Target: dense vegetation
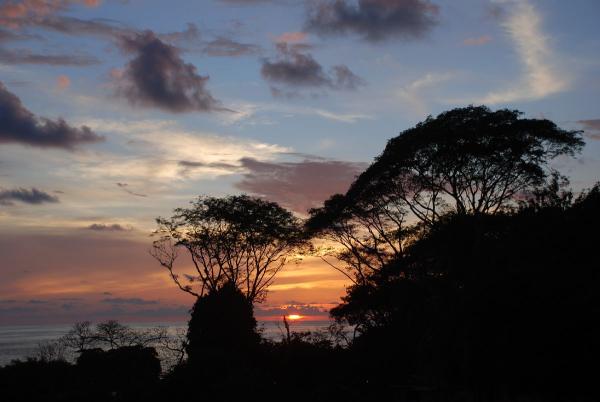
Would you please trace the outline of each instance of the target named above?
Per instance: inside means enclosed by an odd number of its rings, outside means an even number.
[[[173,219],[160,219],[155,254],[179,287],[186,292],[198,287],[186,337],[178,349],[186,354],[172,368],[161,373],[153,339],[133,336],[134,343],[77,348],[75,363],[68,363],[53,355],[12,364],[0,369],[0,386],[8,400],[89,401],[182,400],[231,401],[237,400],[348,401],[382,400],[401,401],[598,401],[594,364],[600,359],[599,302],[600,277],[595,252],[600,224],[600,184],[575,196],[567,187],[567,180],[549,167],[553,157],[576,154],[583,145],[578,132],[563,131],[549,121],[521,119],[518,112],[469,106],[431,118],[391,140],[384,151],[344,194],[335,195],[312,212],[302,231],[299,221],[277,205],[246,196],[218,199],[202,198],[189,209],[177,211]],[[264,340],[257,329],[252,304],[260,300],[268,285],[253,288],[252,281],[277,272],[288,254],[311,251],[353,280],[341,304],[330,312],[336,322],[326,334],[289,334],[279,342]],[[183,284],[173,267],[178,248],[186,250],[192,258],[203,257],[197,276],[185,276],[191,285]],[[254,261],[258,271],[251,272],[245,262],[258,249],[274,258]],[[69,344],[74,348],[89,331],[73,328]],[[308,249],[309,238],[326,239],[331,246]],[[354,328],[351,338],[342,327]],[[242,208],[252,214],[231,213]]]

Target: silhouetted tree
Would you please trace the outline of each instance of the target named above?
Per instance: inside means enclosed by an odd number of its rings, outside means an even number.
[[[251,302],[264,300],[268,286],[293,253],[303,245],[303,235],[298,219],[275,203],[243,195],[220,198],[208,197],[201,197],[192,203],[192,208],[178,208],[170,219],[157,218],[158,228],[156,232],[160,239],[155,241],[151,253],[169,272],[173,280],[180,289],[197,297],[212,291],[216,291],[227,284],[233,284],[242,291],[246,298]],[[186,250],[196,271],[191,275],[185,274],[183,279],[175,273],[174,266],[180,250]]]
[[[88,349],[83,351],[77,359],[77,368],[83,382],[80,386],[85,387],[88,398],[82,398],[87,401],[91,397],[101,400],[142,401],[148,400],[152,397],[158,384],[161,367],[155,348],[138,346],[120,347],[108,350],[96,349]]]
[[[597,292],[600,278],[594,263],[594,237],[590,235],[600,223],[600,186],[596,186],[572,202],[552,178],[546,196],[547,203],[528,206],[514,211],[495,214],[448,215],[407,248],[402,256],[369,277],[369,282],[351,287],[340,306],[332,310],[332,315],[358,326],[360,335],[352,345],[354,356],[365,367],[377,368],[366,374],[371,380],[438,387],[450,392],[452,388],[477,392],[491,400],[501,395],[558,396],[589,396],[595,394],[592,375],[586,368],[600,357],[600,334],[593,323],[600,312],[600,299]]]
[[[447,214],[476,214],[495,213],[517,205],[517,196],[540,187],[545,182],[548,162],[559,155],[574,155],[584,145],[579,132],[563,130],[547,119],[520,119],[521,112],[506,109],[493,112],[484,106],[471,106],[445,112],[435,118],[431,117],[389,141],[384,151],[368,169],[360,175],[345,195],[335,195],[325,202],[322,208],[313,209],[307,225],[311,231],[341,246],[324,253],[324,259],[356,282],[364,282],[369,275],[399,257],[415,235],[432,226]],[[325,257],[333,255],[345,265],[339,268]]]
[[[218,289],[198,298],[193,307],[188,327],[188,338],[187,353],[191,362],[198,361],[203,362],[212,361],[211,370],[214,369],[215,360],[219,359],[221,364],[229,365],[233,361],[247,358],[249,353],[254,353],[261,339],[256,328],[257,322],[253,314],[253,305],[234,284],[228,283]]]
[[[94,329],[90,321],[76,322],[68,333],[62,337],[62,340],[65,345],[73,350],[77,353],[81,353],[82,351],[93,347],[97,339]]]

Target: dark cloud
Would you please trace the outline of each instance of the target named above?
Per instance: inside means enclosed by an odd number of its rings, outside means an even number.
[[[238,42],[232,39],[224,37],[219,37],[206,43],[201,52],[210,56],[227,56],[231,57],[236,56],[254,55],[260,52],[260,48],[256,45]]]
[[[306,24],[306,29],[322,35],[341,35],[349,33],[359,34],[363,39],[373,42],[394,38],[411,39],[423,37],[427,33],[436,25],[439,7],[427,0],[360,0],[356,1],[338,0],[313,0],[308,3],[308,18]]]
[[[0,189],[0,205],[13,205],[14,202],[20,202],[34,205],[46,203],[58,203],[60,199],[36,188],[27,189],[23,188],[18,188],[16,189]]]
[[[126,183],[117,182],[116,184],[119,188],[123,189],[126,193],[139,197],[148,197],[146,196],[148,195],[135,192],[129,189],[129,185],[130,184]]]
[[[586,137],[595,140],[600,140],[600,119],[593,119],[589,120],[581,120],[577,122],[584,127]]]
[[[216,110],[225,110],[206,88],[209,76],[199,76],[195,66],[184,62],[180,55],[180,49],[161,41],[151,30],[138,34],[121,37],[120,45],[125,53],[134,55],[133,59],[129,62],[118,82],[118,93],[128,99],[131,104],[158,108],[175,113],[197,111],[206,112]]]
[[[105,303],[119,305],[153,305],[159,302],[155,300],[147,300],[139,298],[106,298],[100,302]]]
[[[354,74],[346,65],[336,65],[328,72],[308,53],[301,51],[305,48],[297,45],[285,43],[277,43],[278,58],[274,62],[266,58],[263,62],[261,73],[264,79],[276,84],[282,84],[296,88],[305,87],[339,89],[354,89],[363,83],[362,79]]]
[[[239,189],[279,203],[297,212],[305,213],[311,208],[318,206],[331,195],[337,193],[344,193],[358,174],[366,168],[366,164],[354,162],[319,160],[306,160],[299,162],[262,162],[254,159],[246,158],[241,160],[242,166],[247,172],[243,174],[243,179],[235,185]]]
[[[39,118],[23,106],[20,99],[14,94],[8,91],[6,87],[0,82],[0,136],[0,143],[18,143],[31,146],[46,148],[51,147],[72,150],[82,144],[104,141],[104,137],[98,135],[89,128],[85,126],[78,128],[71,126],[62,119],[52,120],[45,118]]]
[[[109,224],[95,223],[88,226],[87,229],[96,231],[115,232],[131,231],[132,229],[133,228],[123,226],[119,224]]]
[[[343,65],[337,65],[332,68],[333,72],[332,76],[333,78],[333,87],[341,89],[355,89],[359,86],[364,84],[363,80],[352,72],[347,66]]]
[[[83,54],[43,54],[33,53],[26,49],[4,49],[0,48],[0,63],[7,64],[38,64],[60,66],[87,66],[100,63],[98,59],[92,56]]]

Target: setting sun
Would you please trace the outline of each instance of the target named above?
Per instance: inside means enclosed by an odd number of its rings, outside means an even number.
[[[289,319],[295,321],[295,320],[299,320],[303,318],[303,316],[296,314],[291,314],[286,317]]]

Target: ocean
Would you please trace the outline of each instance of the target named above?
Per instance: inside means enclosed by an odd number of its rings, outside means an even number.
[[[0,366],[3,366],[18,358],[22,360],[36,355],[38,345],[55,340],[66,334],[71,329],[72,325],[21,325],[17,326],[0,326]],[[300,321],[290,321],[290,331],[295,332],[316,331],[326,329],[330,322],[328,321]],[[260,321],[258,326],[262,331],[263,336],[267,339],[278,340],[282,338],[284,329],[280,322],[268,321]],[[181,323],[122,323],[132,328],[140,330],[157,327],[166,327],[172,334],[178,330],[185,330],[187,324],[183,322]]]

